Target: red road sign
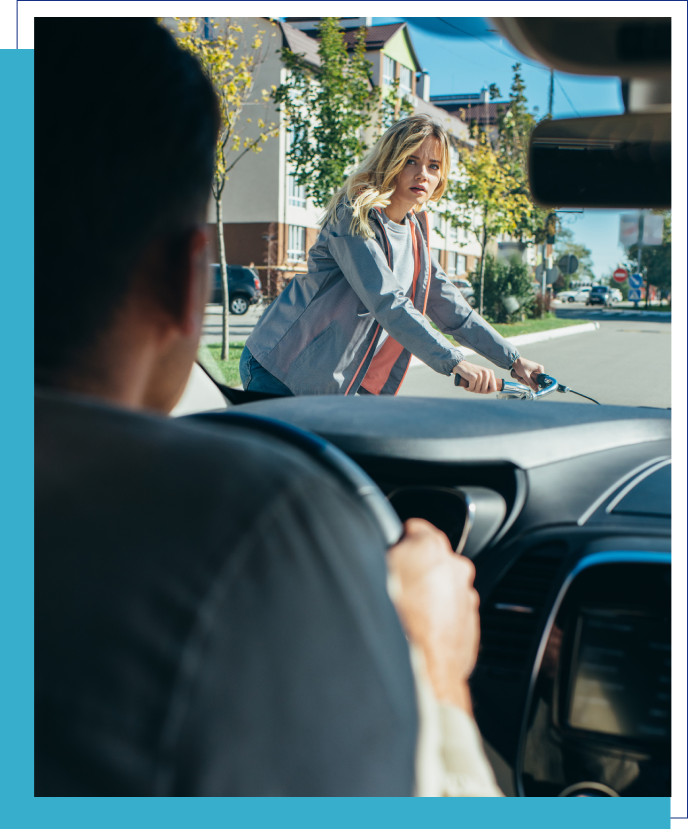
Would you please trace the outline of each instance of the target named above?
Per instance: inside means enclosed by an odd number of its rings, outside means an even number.
[[[617,283],[621,283],[625,282],[628,277],[628,271],[625,269],[620,267],[615,270],[613,274],[613,278]]]

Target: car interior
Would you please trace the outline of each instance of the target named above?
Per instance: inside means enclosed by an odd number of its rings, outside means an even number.
[[[213,377],[212,366],[197,366],[182,414],[278,433],[320,459],[366,501],[392,543],[399,536],[401,520],[413,516],[425,518],[447,533],[455,550],[473,559],[481,602],[481,649],[471,683],[475,714],[500,786],[508,797],[665,797],[670,795],[671,727],[671,411],[662,409],[609,406],[553,406],[495,400],[347,397],[274,398],[229,388]],[[671,22],[669,18],[495,18],[494,25],[520,52],[555,69],[580,74],[617,76],[622,80],[626,112],[622,115],[541,121],[531,137],[529,168],[533,200],[546,207],[670,208]]]

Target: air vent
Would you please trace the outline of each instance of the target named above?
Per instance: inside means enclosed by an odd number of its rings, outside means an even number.
[[[549,606],[548,600],[567,546],[563,542],[543,545],[520,556],[507,572],[484,604],[481,613],[481,646],[477,665],[492,675],[514,680],[520,679],[527,667],[534,638]]]

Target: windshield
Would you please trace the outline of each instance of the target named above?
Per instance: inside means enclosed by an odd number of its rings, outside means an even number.
[[[482,39],[454,40],[434,28],[408,21],[406,31],[424,71],[415,66],[413,54],[385,56],[387,74],[373,75],[374,85],[392,109],[359,100],[360,110],[349,124],[343,114],[327,140],[314,130],[323,100],[313,98],[305,111],[289,103],[299,98],[303,78],[297,72],[281,85],[280,62],[264,62],[256,71],[254,89],[274,90],[261,101],[261,119],[241,117],[242,143],[225,154],[243,180],[260,183],[236,196],[237,180],[229,176],[219,198],[223,220],[219,238],[216,200],[209,207],[213,262],[227,262],[227,285],[223,284],[217,265],[198,359],[215,379],[231,387],[243,388],[239,365],[247,338],[259,327],[252,341],[279,383],[311,393],[344,393],[351,379],[325,347],[321,362],[307,369],[311,375],[341,371],[340,386],[308,387],[288,374],[287,366],[309,365],[303,351],[340,313],[352,320],[344,339],[329,338],[343,354],[391,349],[395,331],[389,317],[377,315],[357,280],[376,286],[372,273],[343,273],[353,292],[349,309],[342,294],[336,306],[324,300],[345,289],[336,282],[341,273],[332,251],[318,247],[320,224],[332,195],[364,156],[364,147],[353,140],[367,117],[379,125],[370,135],[368,149],[399,119],[425,114],[447,129],[449,172],[442,198],[425,202],[420,210],[427,213],[427,242],[437,275],[455,288],[461,307],[487,321],[495,341],[507,340],[513,353],[540,365],[561,383],[609,405],[670,407],[671,275],[671,215],[669,211],[589,209],[543,210],[528,197],[527,145],[532,128],[545,117],[555,119],[625,112],[620,78],[567,75],[526,60],[505,41],[497,38],[486,21],[476,20]],[[440,337],[446,349],[459,349],[468,363],[493,370],[498,382],[513,379],[501,359],[470,336],[471,325],[448,304],[444,310],[431,301],[425,305],[425,339]],[[427,397],[466,397],[421,345],[409,359],[402,386],[381,393]],[[466,49],[487,70],[462,64],[461,83],[450,69]],[[413,302],[412,274],[395,267],[399,290]],[[592,405],[584,398],[563,394],[548,396],[547,404]],[[326,319],[315,319],[308,330],[301,325],[313,310],[307,305],[317,296]],[[282,323],[267,327],[262,321],[273,302],[279,303]],[[242,154],[246,142],[256,139],[266,152]],[[633,381],[647,371],[657,379],[649,386]],[[318,50],[318,33],[298,25]],[[251,268],[256,279],[240,280],[241,268]],[[385,25],[401,18],[373,18],[373,25]],[[494,395],[471,395],[472,399],[494,399]],[[353,340],[364,327],[361,343]],[[378,340],[371,332],[380,324]]]

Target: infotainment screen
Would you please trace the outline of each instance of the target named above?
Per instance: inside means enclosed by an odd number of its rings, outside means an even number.
[[[571,728],[645,741],[668,739],[670,734],[671,689],[671,652],[669,623],[667,619],[618,611],[584,610],[577,618],[571,677],[569,688],[568,724]]]

